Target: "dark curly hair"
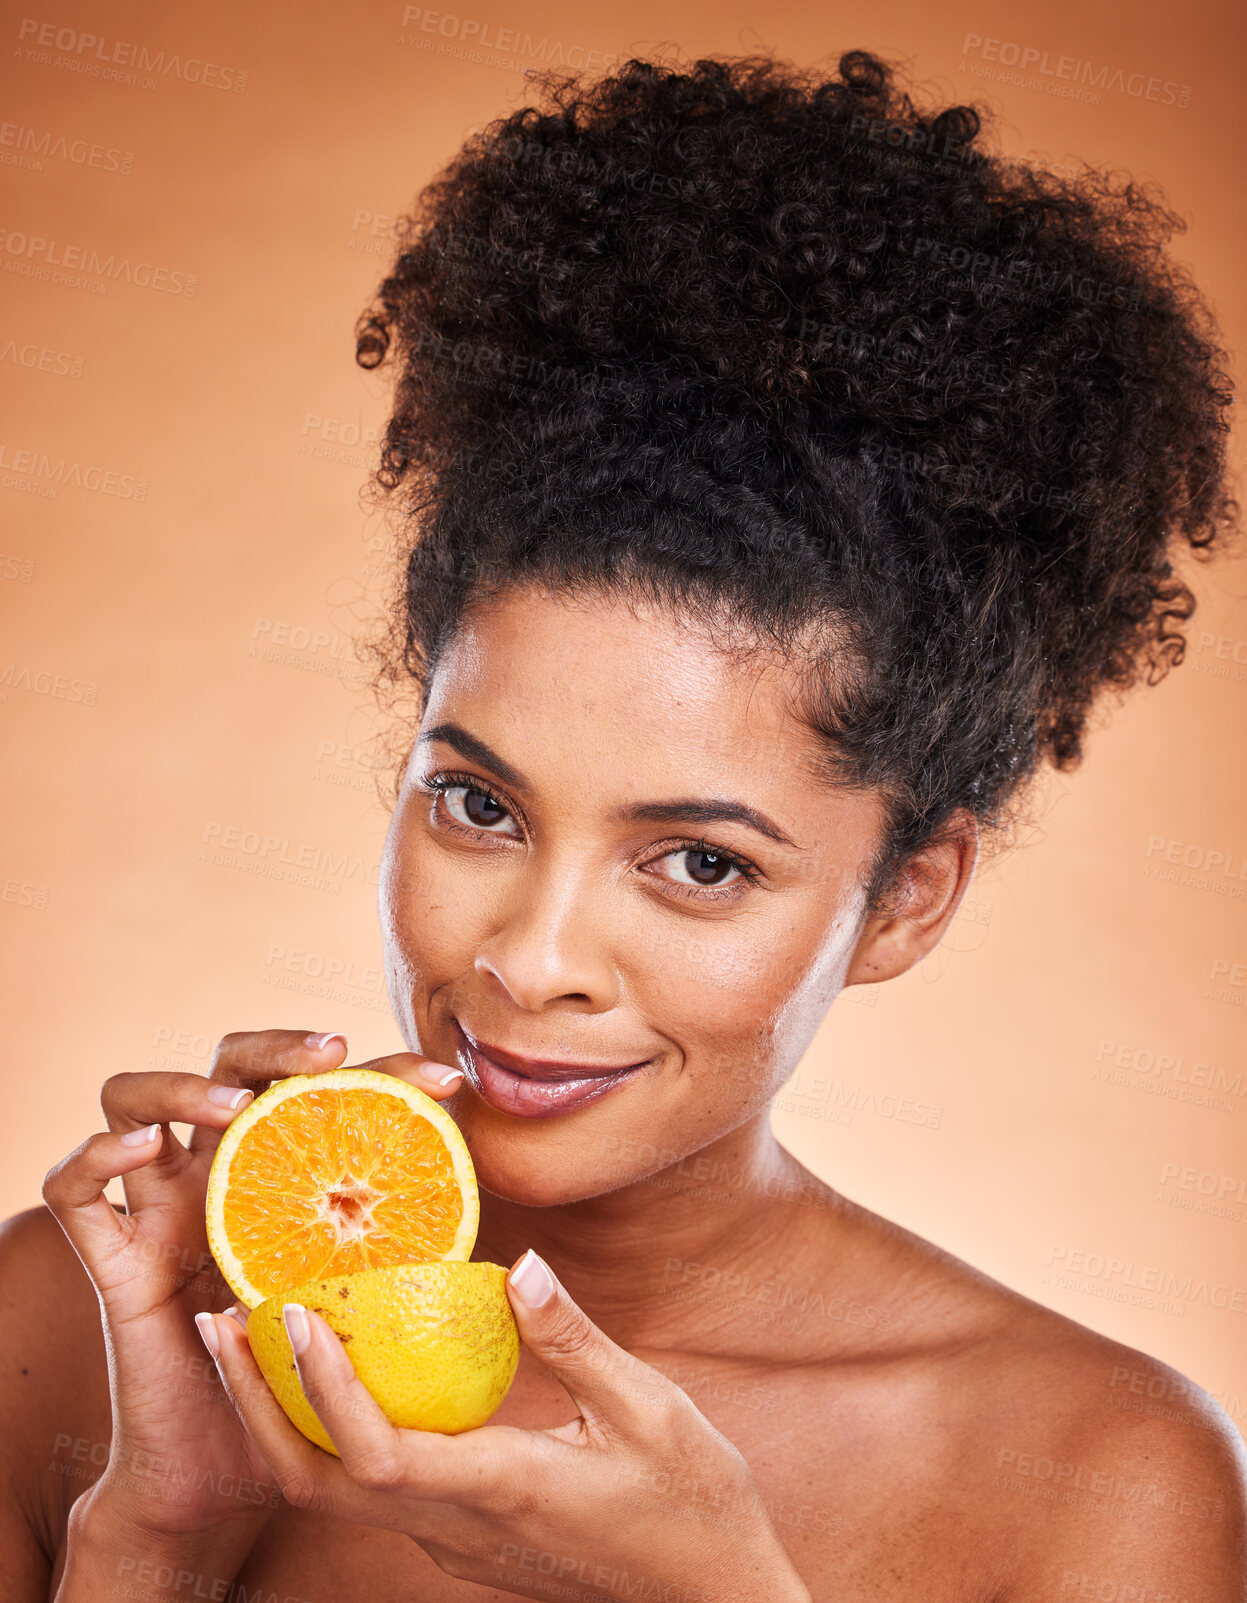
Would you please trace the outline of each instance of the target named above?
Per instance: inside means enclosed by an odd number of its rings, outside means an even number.
[[[758,57],[677,65],[634,59],[606,78],[544,74],[541,106],[526,106],[473,135],[402,222],[397,259],[357,329],[357,360],[368,369],[394,358],[398,378],[376,482],[404,511],[403,580],[383,676],[423,685],[468,602],[518,583],[651,595],[729,636],[802,654],[805,689],[798,712],[826,739],[827,777],[884,795],[889,824],[866,884],[876,907],[901,863],[963,807],[990,828],[1042,760],[1073,767],[1097,693],[1160,677],[1182,658],[1194,597],[1172,568],[1175,546],[1204,554],[1235,522],[1224,469],[1230,389],[1212,320],[1187,276],[1161,254],[1180,220],[1138,184],[1087,170],[1072,180],[985,151],[976,109],[921,110],[877,57],[853,51],[830,78]]]

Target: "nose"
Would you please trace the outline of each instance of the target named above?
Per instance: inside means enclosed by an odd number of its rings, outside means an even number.
[[[607,933],[607,911],[593,895],[588,873],[571,863],[541,865],[531,861],[528,872],[517,877],[501,910],[496,928],[478,948],[474,964],[476,972],[498,986],[518,1009],[531,1012],[565,1008],[587,1013],[607,1012],[619,1002],[620,982]]]

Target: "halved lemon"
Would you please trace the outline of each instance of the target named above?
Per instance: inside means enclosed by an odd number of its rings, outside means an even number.
[[[333,1454],[338,1450],[302,1390],[282,1316],[282,1305],[290,1299],[322,1315],[338,1336],[358,1377],[394,1426],[453,1434],[476,1428],[490,1419],[508,1392],[519,1364],[520,1338],[505,1286],[507,1269],[491,1262],[438,1262],[390,1266],[311,1282],[263,1303],[250,1314],[247,1337],[260,1370],[291,1421],[310,1440]]]
[[[235,1295],[248,1309],[307,1282],[395,1264],[469,1260],[479,1226],[479,1197],[470,1154],[456,1123],[435,1100],[405,1082],[375,1070],[341,1069],[276,1081],[239,1114],[226,1130],[213,1160],[207,1192],[207,1235],[212,1254]]]

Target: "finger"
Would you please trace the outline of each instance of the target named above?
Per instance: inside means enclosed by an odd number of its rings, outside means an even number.
[[[209,1076],[211,1083],[246,1089],[256,1096],[275,1081],[295,1075],[324,1072],[341,1066],[347,1053],[347,1039],[339,1032],[312,1032],[293,1030],[269,1030],[253,1032],[236,1032],[223,1037],[216,1048]],[[222,1132],[220,1127],[200,1126],[192,1131],[189,1146],[193,1154],[214,1153]]]
[[[158,1123],[123,1134],[101,1133],[92,1136],[45,1175],[42,1191],[44,1201],[58,1221],[92,1278],[105,1262],[125,1246],[129,1238],[126,1225],[103,1193],[111,1180],[151,1164],[160,1150],[161,1134]]]
[[[232,1402],[248,1432],[268,1463],[283,1495],[293,1506],[334,1513],[350,1519],[362,1496],[340,1462],[305,1438],[287,1417],[257,1366],[241,1322],[231,1317],[204,1313],[196,1316],[196,1323]]]
[[[322,1073],[342,1066],[347,1052],[346,1038],[340,1034],[274,1030],[227,1035],[218,1046],[211,1073],[212,1080],[247,1087],[258,1093],[274,1081],[294,1075]],[[441,1102],[454,1094],[464,1083],[463,1071],[453,1066],[435,1063],[414,1053],[399,1053],[351,1066],[395,1075]],[[221,1129],[201,1128],[193,1130],[189,1148],[194,1154],[214,1152],[220,1140]]]
[[[436,1431],[396,1429],[359,1378],[343,1343],[319,1313],[296,1304],[285,1304],[283,1318],[302,1390],[338,1450],[342,1463],[354,1483],[368,1492],[405,1491],[409,1499],[437,1503],[477,1503],[492,1496],[514,1464],[506,1449],[520,1440],[521,1433],[490,1428],[451,1435]],[[546,1444],[533,1442],[530,1451],[547,1452]]]
[[[298,1074],[313,1073],[341,1066],[347,1054],[347,1039],[341,1032],[313,1032],[275,1029],[266,1031],[236,1032],[224,1036],[217,1045],[210,1073],[211,1080],[248,1087],[257,1094],[275,1080]]]
[[[358,1377],[342,1343],[320,1315],[292,1302],[283,1307],[283,1318],[301,1387],[334,1444],[347,1471],[362,1485],[374,1484],[388,1473],[392,1475],[398,1462],[398,1434]]]
[[[158,1198],[190,1162],[187,1152],[169,1128],[175,1122],[211,1129],[215,1140],[253,1095],[247,1089],[213,1084],[200,1075],[189,1073],[124,1073],[110,1078],[102,1088],[101,1103],[110,1130],[120,1133],[137,1130],[157,1121],[162,1128],[162,1140],[152,1164],[132,1173],[125,1183],[127,1202],[131,1210],[146,1207]]]
[[[441,1101],[453,1096],[461,1087],[465,1078],[462,1069],[428,1060],[416,1054],[405,1052],[375,1059],[363,1064],[351,1066],[389,1074],[421,1090],[436,1100]]]
[[[608,1338],[574,1302],[543,1260],[530,1249],[511,1267],[506,1286],[524,1346],[562,1383],[585,1417],[586,1423],[625,1431],[647,1419],[652,1428],[653,1408],[672,1401],[678,1391],[663,1373],[633,1356]]]
[[[175,1122],[193,1125],[203,1123],[222,1130],[251,1098],[252,1093],[242,1088],[214,1084],[200,1074],[187,1073],[141,1072],[119,1074],[106,1081],[101,1092],[101,1105],[110,1130],[121,1133],[145,1127],[153,1122],[164,1124]]]

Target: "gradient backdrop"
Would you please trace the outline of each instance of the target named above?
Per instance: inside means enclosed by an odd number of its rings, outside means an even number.
[[[907,63],[931,91],[995,107],[1003,149],[1063,164],[1089,160],[1159,182],[1191,226],[1175,247],[1196,268],[1234,348],[1243,337],[1243,15],[1236,4],[853,0],[830,9],[790,0],[616,0],[597,10],[551,0],[464,0],[456,13],[409,7],[400,0],[215,5],[193,21],[153,2],[38,6],[0,23],[4,418],[0,464],[0,734],[6,754],[0,912],[5,987],[1,1211],[35,1205],[45,1169],[99,1125],[98,1085],[122,1069],[207,1066],[212,1043],[227,1030],[284,1026],[347,1032],[353,1062],[401,1046],[385,1001],[373,887],[386,820],[367,767],[377,716],[351,640],[381,581],[386,534],[361,498],[386,389],[352,364],[352,325],[388,259],[390,222],[471,130],[523,102],[526,67],[589,66],[675,44],[689,56],[765,50],[809,65],[862,45]],[[1044,784],[1027,841],[981,876],[941,950],[900,982],[844,995],[776,1109],[778,1136],[830,1183],[1056,1309],[1179,1366],[1247,1420],[1247,757],[1247,561],[1200,570],[1188,661],[1163,684],[1102,713],[1082,772]]]

